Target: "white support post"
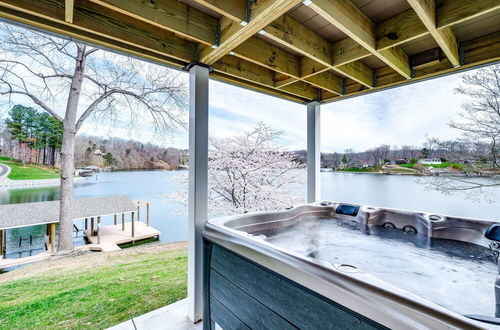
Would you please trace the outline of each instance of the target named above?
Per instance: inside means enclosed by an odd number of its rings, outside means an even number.
[[[209,68],[197,65],[193,65],[189,70],[189,162],[188,241],[188,317],[194,322],[201,320],[203,315],[203,248],[202,233],[204,224],[207,220],[208,170],[208,132],[209,86]]]
[[[307,104],[307,202],[310,203],[320,200],[320,168],[321,164],[320,151],[320,102],[311,102]]]

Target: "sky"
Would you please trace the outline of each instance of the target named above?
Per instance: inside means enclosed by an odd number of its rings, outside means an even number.
[[[382,144],[395,145],[413,145],[421,147],[428,136],[444,139],[450,139],[458,136],[458,132],[448,127],[447,122],[458,115],[463,97],[454,93],[454,89],[460,84],[460,73],[407,85],[400,87],[321,105],[321,152],[342,152],[349,147],[359,152]],[[273,128],[284,132],[278,142],[285,150],[295,150],[306,149],[306,105],[295,103],[212,80],[210,80],[210,110],[209,132],[212,137],[230,137],[252,129],[258,121],[262,121]],[[80,134],[127,138],[185,149],[188,147],[188,131],[181,130],[166,139],[159,140],[146,125],[134,131],[124,128],[107,126],[94,121],[87,121],[80,130]],[[3,95],[0,100],[0,117],[4,117],[9,108],[7,97]],[[30,106],[34,105],[28,99],[17,96],[12,101]],[[182,71],[178,79],[184,79],[187,86],[188,74]]]
[[[464,98],[454,93],[454,89],[460,84],[460,73],[400,87],[321,105],[321,152],[342,152],[349,147],[358,152],[383,144],[394,145],[414,145],[420,147],[427,141],[427,137],[437,137],[441,139],[451,139],[457,137],[459,133],[447,125],[450,119],[457,117]],[[306,149],[306,105],[296,103],[211,80],[210,85],[209,134],[215,137],[231,137],[252,129],[260,120],[283,133],[278,142],[285,150],[295,150]],[[88,122],[82,129],[82,133],[92,135],[129,137],[147,142],[171,145],[180,148],[188,148],[188,132],[181,131],[161,143],[149,134],[136,135],[128,130],[97,126],[95,122]]]

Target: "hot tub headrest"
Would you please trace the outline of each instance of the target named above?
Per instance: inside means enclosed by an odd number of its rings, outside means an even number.
[[[334,211],[338,214],[341,214],[353,216],[356,216],[358,212],[360,207],[356,205],[342,204],[340,204],[336,209],[336,211]]]
[[[485,233],[485,238],[499,242],[500,242],[500,223],[497,223],[490,225],[487,229]]]

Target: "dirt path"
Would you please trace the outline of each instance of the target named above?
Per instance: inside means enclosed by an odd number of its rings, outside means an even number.
[[[87,269],[112,266],[118,264],[123,263],[127,256],[134,255],[142,255],[163,252],[161,251],[187,249],[187,242],[176,242],[176,243],[144,245],[125,249],[119,251],[109,252],[75,252],[74,254],[61,257],[55,256],[51,257],[47,260],[35,263],[0,275],[0,283],[20,279],[36,276],[43,273],[43,275],[57,275],[63,273],[80,272]]]

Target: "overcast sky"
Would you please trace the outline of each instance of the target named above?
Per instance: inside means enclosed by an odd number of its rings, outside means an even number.
[[[463,98],[452,91],[460,82],[460,75],[456,74],[332,103],[321,106],[321,151],[326,152],[341,152],[349,147],[357,151],[363,151],[381,144],[398,145],[412,145],[421,146],[426,140],[426,135],[442,138],[452,138],[457,136],[457,132],[447,126],[447,122],[458,114]],[[232,136],[251,129],[259,121],[263,121],[272,127],[284,131],[280,143],[286,150],[306,149],[306,106],[215,81],[210,81],[210,136],[225,137]],[[94,122],[87,122],[79,133],[104,136],[116,136],[184,148],[188,146],[187,132],[180,132],[165,141],[157,141],[155,137],[148,133],[147,126],[139,133],[123,129],[100,126]],[[183,75],[187,80],[187,73]]]
[[[460,75],[456,74],[405,86],[336,102],[321,106],[321,151],[326,152],[341,152],[348,148],[352,148],[356,151],[363,151],[381,144],[398,145],[412,145],[421,146],[426,140],[426,135],[446,139],[458,136],[456,131],[448,127],[447,122],[459,113],[463,97],[454,93],[454,89],[460,82]],[[210,135],[220,137],[229,137],[250,129],[259,121],[263,121],[272,127],[284,131],[280,144],[289,150],[306,149],[306,106],[215,81],[210,82]],[[129,136],[129,131],[97,127],[95,123],[88,123],[81,131],[88,134]],[[181,132],[164,143],[182,148],[188,148],[187,132]],[[137,136],[132,133],[132,138],[155,142],[154,137],[144,134]]]
[[[458,114],[463,98],[453,92],[460,81],[460,75],[451,75],[402,87],[344,100],[321,106],[321,148],[323,152],[340,152],[347,148],[352,148],[358,152],[381,144],[398,145],[422,145],[426,140],[426,135],[442,138],[452,138],[457,136],[457,132],[447,126],[447,121]],[[306,149],[306,106],[219,83],[213,81],[211,85],[210,100],[211,109],[210,124],[211,134],[219,136],[229,136],[251,128],[257,121],[261,120],[284,132],[281,143],[289,149]]]
[[[453,92],[460,82],[460,74],[456,74],[344,100],[321,106],[321,151],[326,152],[341,152],[348,148],[361,151],[383,144],[396,145],[413,145],[421,147],[426,140],[426,135],[444,139],[456,137],[458,132],[448,127],[447,122],[458,115],[463,98]],[[211,80],[210,87],[210,135],[218,137],[229,137],[251,129],[260,120],[274,128],[284,132],[279,142],[287,150],[306,149],[306,106]],[[160,141],[151,134],[151,129],[144,124],[141,130],[133,132],[126,129],[110,128],[88,120],[82,127],[80,134],[121,137],[181,148],[188,148],[188,132],[180,131],[166,141]],[[12,103],[6,106],[8,96],[2,96],[0,100],[0,117],[4,117]],[[12,101],[33,107],[32,101],[22,97],[15,96]],[[180,79],[188,79],[188,73],[181,73]],[[65,109],[62,104],[56,108]]]

